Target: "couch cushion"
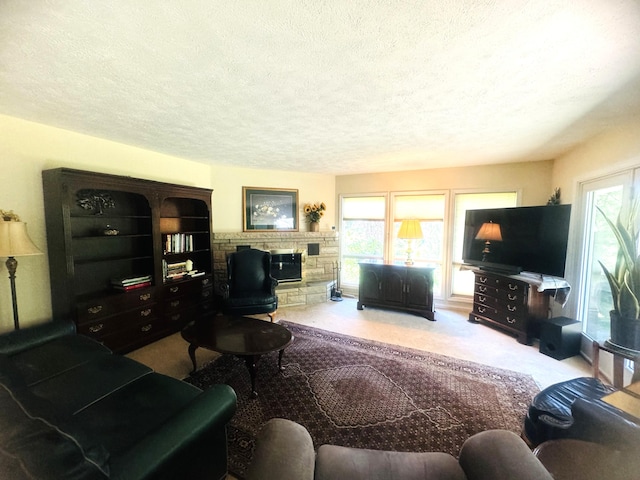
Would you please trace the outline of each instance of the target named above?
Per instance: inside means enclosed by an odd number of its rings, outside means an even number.
[[[553,476],[554,480],[568,480],[578,478],[582,480],[597,480],[601,479],[614,480],[627,480],[636,477],[640,463],[633,454],[619,452],[600,444],[571,439],[563,439],[559,440],[551,440],[543,443],[536,449],[535,454]]]
[[[46,380],[80,365],[89,362],[98,357],[111,356],[111,351],[99,343],[87,337],[76,335],[65,335],[11,356],[14,366],[20,373],[26,385],[33,385],[39,382]]]
[[[23,479],[93,479],[108,478],[109,474],[108,462],[109,456],[107,452],[101,445],[90,442],[74,428],[71,421],[61,421],[59,416],[51,414],[53,408],[41,399],[34,396],[26,388],[12,387],[0,382],[0,478]]]
[[[322,445],[318,450],[315,473],[315,480],[332,480],[339,479],[362,480],[386,480],[390,479],[419,480],[437,479],[442,480],[466,480],[465,474],[455,458],[445,453],[437,452],[397,452],[360,449],[331,445]]]
[[[105,446],[112,456],[128,449],[183,409],[194,398],[200,394],[201,390],[191,385],[157,373],[151,373],[132,382],[113,392],[74,415],[76,423],[82,425],[85,433]]]
[[[61,412],[67,415],[72,415],[107,396],[111,393],[144,376],[153,372],[150,368],[131,359],[117,355],[97,355],[90,361],[78,365],[62,373],[31,386],[31,390],[35,395],[47,399]]]

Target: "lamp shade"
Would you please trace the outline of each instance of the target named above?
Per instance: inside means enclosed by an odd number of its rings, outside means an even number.
[[[32,242],[28,235],[26,227],[26,223],[22,222],[8,221],[0,221],[0,257],[13,257],[43,254]]]
[[[492,241],[502,241],[501,229],[499,224],[491,222],[483,223],[475,238],[479,240]]]
[[[416,219],[406,219],[402,221],[398,234],[398,238],[403,239],[419,239],[423,238],[423,234],[421,228],[420,221]]]

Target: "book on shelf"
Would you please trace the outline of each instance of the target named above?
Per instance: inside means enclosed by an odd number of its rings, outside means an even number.
[[[114,288],[121,291],[129,291],[150,286],[152,285],[151,281],[146,281],[148,282],[142,282],[134,284],[126,285],[113,285]]]
[[[194,248],[193,234],[176,233],[174,234],[166,234],[165,239],[164,253],[179,253],[192,252]]]
[[[115,286],[127,286],[136,285],[147,282],[151,282],[153,276],[149,275],[145,275],[141,276],[113,279],[111,280],[111,284]]]

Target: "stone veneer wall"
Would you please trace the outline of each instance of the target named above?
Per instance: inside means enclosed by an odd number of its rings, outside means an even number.
[[[226,254],[236,251],[238,246],[249,246],[253,248],[269,251],[279,249],[291,249],[295,252],[302,253],[302,282],[283,282],[276,288],[280,306],[287,306],[320,303],[328,300],[334,283],[334,270],[339,258],[339,244],[338,233],[334,231],[324,231],[320,232],[257,232],[213,233],[214,280],[216,288],[226,281]],[[308,255],[307,248],[310,243],[319,244],[319,255]]]

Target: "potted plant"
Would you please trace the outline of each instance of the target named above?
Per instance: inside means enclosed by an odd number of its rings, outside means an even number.
[[[615,223],[608,218],[600,208],[598,209],[613,232],[618,244],[618,251],[614,271],[609,270],[603,263],[599,262],[608,281],[612,295],[613,309],[610,313],[611,325],[611,343],[628,349],[640,351],[640,258],[638,251],[639,230],[638,225],[638,198],[632,204],[625,219],[620,212]]]

